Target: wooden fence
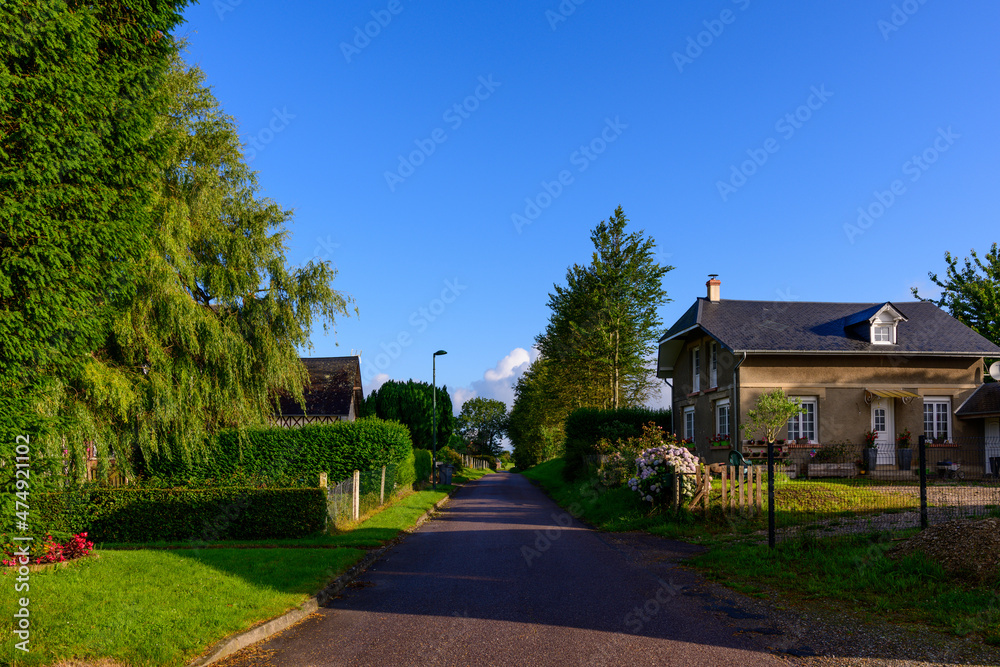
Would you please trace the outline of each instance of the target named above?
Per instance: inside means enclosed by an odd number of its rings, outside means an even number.
[[[758,465],[742,466],[734,466],[719,463],[708,466],[698,464],[694,475],[696,486],[696,492],[690,503],[691,509],[702,509],[708,511],[713,491],[713,474],[719,475],[721,479],[719,500],[724,510],[752,510],[759,513],[763,506],[763,491],[766,479],[766,472],[763,466]]]

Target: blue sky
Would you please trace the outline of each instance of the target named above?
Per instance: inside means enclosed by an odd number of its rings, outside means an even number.
[[[720,274],[723,298],[834,301],[908,301],[913,284],[932,295],[926,272],[943,270],[946,249],[964,258],[972,247],[984,252],[995,239],[1000,146],[996,109],[1000,106],[1000,3],[933,0],[764,3],[759,0],[653,3],[565,0],[470,3],[405,0],[281,3],[271,0],[207,0],[186,11],[187,61],[200,66],[225,110],[237,119],[265,194],[296,213],[288,241],[290,263],[326,258],[340,271],[334,287],[354,297],[361,315],[337,322],[335,335],[314,331],[312,356],[336,356],[361,350],[366,392],[386,378],[431,380],[431,353],[443,348],[436,375],[460,401],[472,395],[510,399],[512,382],[525,367],[534,338],[548,322],[547,295],[572,263],[589,261],[589,231],[621,204],[632,224],[657,240],[661,261],[675,266],[663,283],[672,301],[661,312],[666,328],[704,291],[708,273]]]

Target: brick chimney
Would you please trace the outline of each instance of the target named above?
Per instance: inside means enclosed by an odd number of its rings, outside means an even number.
[[[721,281],[717,279],[718,274],[709,274],[709,279],[706,284],[707,288],[707,297],[710,302],[716,303],[720,301],[720,291]]]

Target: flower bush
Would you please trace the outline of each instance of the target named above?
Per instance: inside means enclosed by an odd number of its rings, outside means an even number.
[[[74,536],[64,543],[59,543],[51,534],[47,534],[40,548],[40,555],[31,555],[30,564],[40,564],[64,562],[84,557],[90,554],[94,547],[94,543],[88,540],[86,531]],[[20,565],[15,554],[15,547],[12,543],[4,546],[2,554],[3,558],[0,562],[3,566],[14,567]]]
[[[607,488],[617,488],[622,486],[632,477],[636,474],[635,452],[618,451],[609,455],[598,472],[598,477],[601,485]]]
[[[629,487],[645,501],[655,506],[668,502],[672,488],[674,471],[682,473],[680,494],[683,501],[694,496],[696,486],[693,475],[700,460],[690,450],[674,440],[664,441],[662,430],[650,424],[644,428],[642,441],[653,445],[642,450],[636,460],[637,474],[627,482]]]

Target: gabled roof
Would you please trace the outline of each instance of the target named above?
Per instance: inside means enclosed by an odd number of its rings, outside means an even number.
[[[959,408],[955,414],[960,418],[970,418],[1000,415],[1000,382],[993,382],[980,386]]]
[[[684,336],[694,328],[699,328],[734,353],[827,353],[968,356],[973,357],[1000,356],[1000,348],[929,302],[908,302],[898,307],[888,303],[840,303],[722,300],[715,302],[700,297],[660,340],[661,344]],[[873,344],[868,337],[857,334],[856,325],[880,312],[886,305],[907,318],[897,323],[897,344]]]
[[[352,396],[356,407],[363,398],[359,358],[355,356],[341,357],[301,358],[310,376],[310,385],[304,390],[305,413],[296,401],[288,396],[280,396],[281,416],[344,416],[350,413]]]

